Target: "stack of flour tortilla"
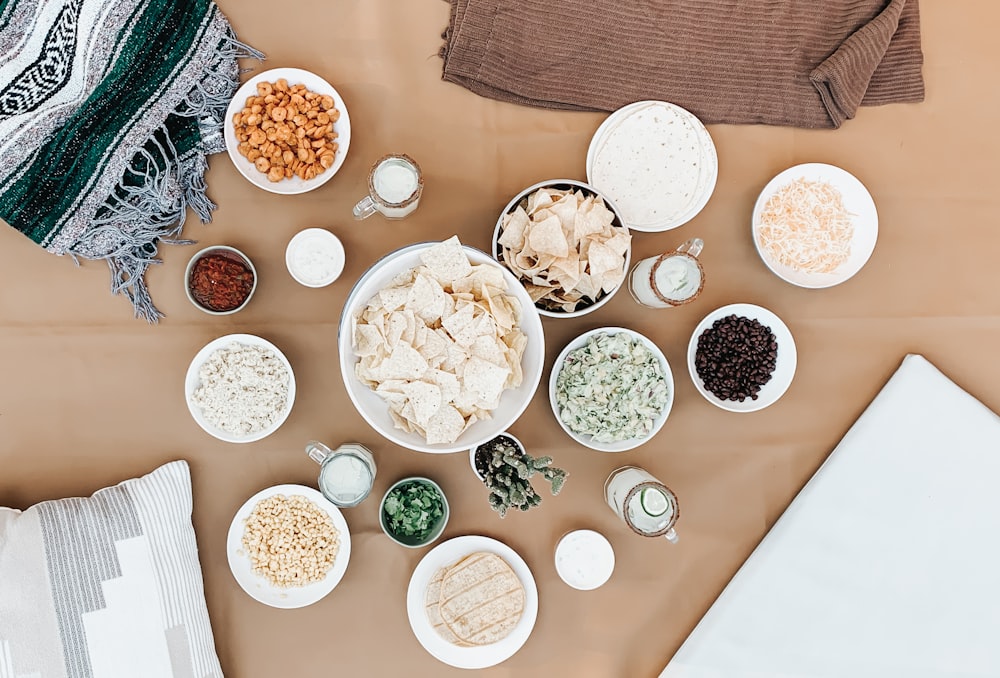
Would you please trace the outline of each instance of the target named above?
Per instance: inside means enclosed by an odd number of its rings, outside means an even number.
[[[713,140],[699,119],[683,108],[663,101],[642,101],[629,105],[612,114],[596,132],[590,146],[587,161],[588,181],[612,199],[629,229],[651,232],[670,230],[690,221],[701,211],[713,193],[718,175],[718,157]]]
[[[426,609],[429,621],[439,635],[448,642],[459,647],[474,647],[488,645],[501,641],[513,631],[522,617],[525,603],[525,590],[517,575],[506,561],[497,554],[486,552],[475,552],[455,563],[436,571],[429,582],[426,592]]]

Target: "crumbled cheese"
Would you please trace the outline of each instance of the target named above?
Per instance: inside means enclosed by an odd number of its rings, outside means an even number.
[[[286,407],[290,379],[288,371],[278,355],[266,347],[239,344],[235,342],[212,353],[199,370],[200,383],[193,395],[193,400],[208,421],[229,434],[239,437],[249,436],[271,427]]]

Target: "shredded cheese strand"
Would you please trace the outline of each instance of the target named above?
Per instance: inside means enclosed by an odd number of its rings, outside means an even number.
[[[798,178],[781,188],[767,200],[759,217],[758,230],[758,244],[771,260],[797,271],[811,273],[832,273],[850,257],[854,226],[849,212],[844,208],[842,194],[827,182]]]

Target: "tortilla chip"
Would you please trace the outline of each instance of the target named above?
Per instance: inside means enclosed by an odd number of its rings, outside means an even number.
[[[438,244],[421,253],[421,260],[435,278],[443,284],[465,277],[471,271],[472,266],[456,235]]]
[[[550,216],[534,226],[528,233],[527,239],[533,249],[540,254],[550,254],[556,257],[566,257],[569,252],[569,245],[563,232],[560,220],[555,216]]]
[[[518,328],[521,312],[519,301],[507,292],[507,280],[502,270],[494,264],[471,264],[456,237],[425,250],[421,257],[422,265],[397,274],[386,288],[378,292],[352,321],[352,340],[358,360],[354,374],[384,400],[396,428],[423,436],[429,444],[452,443],[473,423],[490,418],[490,410],[497,406],[503,389],[516,388],[522,378],[523,334]]]
[[[355,326],[354,337],[354,343],[355,353],[360,356],[371,356],[376,354],[378,347],[384,345],[384,340],[382,334],[375,326],[365,324]]]
[[[626,228],[614,225],[615,215],[599,197],[581,190],[570,191],[539,189],[527,197],[525,201],[503,217],[503,228],[497,242],[498,248],[497,256],[509,270],[516,274],[537,306],[557,310],[574,311],[585,296],[591,303],[613,291],[624,282],[625,264],[631,246],[631,237]],[[589,274],[592,278],[580,284],[584,274]],[[581,289],[594,294],[579,293]]]
[[[523,247],[525,238],[525,232],[530,223],[528,215],[522,207],[518,206],[515,211],[504,216],[502,232],[498,241],[500,245],[511,249]]]

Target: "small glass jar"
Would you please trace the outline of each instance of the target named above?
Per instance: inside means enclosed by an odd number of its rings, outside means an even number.
[[[613,471],[605,483],[605,498],[609,506],[630,529],[637,534],[647,537],[664,537],[673,544],[679,540],[675,527],[679,515],[679,507],[677,497],[672,491],[647,471],[639,467],[625,466]]]
[[[321,442],[311,440],[306,446],[306,454],[321,466],[318,479],[318,486],[323,496],[339,507],[353,507],[362,502],[369,494],[373,486],[376,473],[376,465],[371,451],[361,444],[355,443],[344,444],[333,450]]]

